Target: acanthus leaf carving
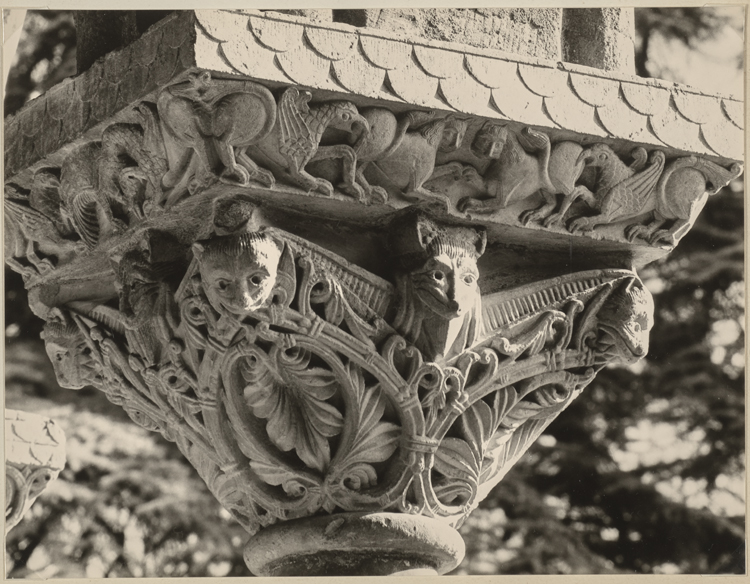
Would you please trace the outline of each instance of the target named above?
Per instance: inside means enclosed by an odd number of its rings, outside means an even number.
[[[343,417],[335,407],[327,402],[339,390],[334,374],[322,368],[311,366],[311,353],[299,347],[283,350],[274,346],[267,362],[256,361],[252,370],[246,363],[240,370],[248,384],[244,393],[245,398],[255,415],[268,420],[267,431],[272,442],[284,451],[295,450],[302,461],[310,467],[322,472],[326,469],[330,461],[330,450],[328,439],[340,434],[343,424]]]

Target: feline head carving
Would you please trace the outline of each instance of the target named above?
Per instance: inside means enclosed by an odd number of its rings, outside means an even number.
[[[273,292],[282,251],[277,243],[265,233],[244,233],[242,234],[215,238],[211,240],[193,245],[193,252],[198,261],[203,288],[212,307],[220,313],[229,313],[239,317],[243,317],[265,305]]]
[[[457,150],[461,145],[468,127],[469,122],[469,118],[460,118],[450,113],[445,119],[445,124],[439,146],[440,152],[451,152]]]
[[[428,359],[447,358],[459,353],[476,341],[481,329],[481,299],[478,283],[479,274],[476,262],[484,251],[486,244],[486,233],[471,228],[457,227],[443,227],[424,217],[417,217],[408,224],[395,226],[391,242],[391,247],[401,268],[397,284],[400,292],[399,310],[393,325],[420,349]]]
[[[508,131],[507,127],[488,121],[487,121],[476,134],[471,146],[472,153],[481,158],[499,159],[504,148],[508,137]]]
[[[96,377],[95,364],[91,355],[91,351],[82,333],[75,324],[65,324],[53,321],[47,321],[44,326],[41,336],[45,343],[45,350],[52,364],[58,382],[61,387],[72,389],[79,389],[92,384]]]
[[[598,167],[607,166],[613,163],[617,165],[623,166],[623,164],[609,145],[598,143],[582,151],[578,157],[577,164],[583,163],[589,166]]]

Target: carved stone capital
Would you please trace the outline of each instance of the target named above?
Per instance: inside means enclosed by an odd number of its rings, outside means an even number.
[[[5,409],[5,465],[6,487],[5,534],[17,525],[37,498],[50,482],[56,478],[65,465],[65,437],[61,429],[51,420],[38,415],[15,410]]]
[[[741,173],[732,136],[741,118],[732,99],[692,95],[624,76],[507,57],[466,47],[406,41],[382,33],[248,12],[201,11],[175,16],[76,80],[57,88],[7,122],[6,261],[25,278],[32,310],[46,322],[43,337],[61,386],[99,388],[138,424],[175,442],[222,504],[252,536],[245,557],[256,574],[389,573],[412,569],[451,570],[463,554],[455,530],[555,417],[580,395],[599,369],[610,363],[633,363],[646,354],[654,306],[635,269],[666,254],[690,228],[707,197]],[[85,110],[90,117],[61,121],[58,134],[29,151],[30,128],[45,116]],[[682,123],[704,137],[688,144],[675,138]],[[115,70],[126,57],[133,65],[114,94]],[[692,116],[700,102],[716,115]],[[381,560],[363,557],[359,547],[370,550]],[[728,142],[712,138],[729,127]]]

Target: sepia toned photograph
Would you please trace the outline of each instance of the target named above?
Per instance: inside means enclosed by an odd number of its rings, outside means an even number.
[[[744,173],[745,5],[671,5],[655,7],[502,7],[129,10],[3,9],[5,540],[5,579],[195,578],[342,576],[746,575]]]

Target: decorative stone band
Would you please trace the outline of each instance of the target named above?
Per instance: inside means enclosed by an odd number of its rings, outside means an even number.
[[[53,421],[38,415],[6,408],[5,413],[6,496],[5,527],[6,533],[20,522],[37,497],[65,466],[65,436],[59,427]]]
[[[703,94],[691,88],[588,68],[453,44],[401,38],[380,30],[360,29],[346,25],[314,23],[295,17],[251,11],[200,11],[179,13],[165,20],[127,48],[111,53],[79,77],[63,82],[6,120],[5,174],[10,178],[104,123],[115,120],[123,110],[179,76],[197,67],[223,73],[240,74],[277,84],[295,84],[318,90],[375,99],[389,104],[425,107],[534,126],[550,131],[565,130],[602,140],[626,140],[633,146],[637,143],[739,161],[743,156],[743,102],[733,97]]]

